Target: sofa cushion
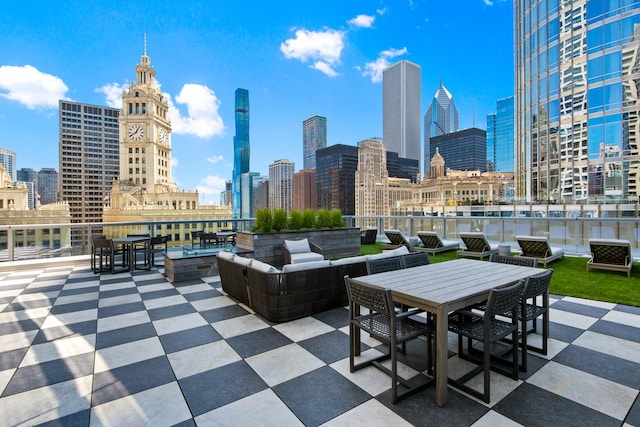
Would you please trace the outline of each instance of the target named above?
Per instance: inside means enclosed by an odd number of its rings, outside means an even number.
[[[307,238],[299,240],[285,240],[285,247],[289,250],[290,254],[304,253],[311,252],[311,249]]]
[[[366,262],[368,257],[365,255],[361,255],[363,256],[357,256],[344,258],[336,260],[332,260],[331,263],[333,265],[344,265],[362,262]]]
[[[312,269],[322,268],[330,266],[331,262],[328,260],[324,260],[320,261],[316,261],[284,265],[282,271],[283,273],[299,271],[305,270]]]
[[[405,255],[410,253],[409,249],[405,246],[401,246],[401,247],[391,250],[383,251],[383,253],[388,254],[391,256],[396,256]]]
[[[253,260],[254,259],[242,257],[237,255],[235,255],[233,261],[237,263],[242,265],[247,266],[251,265],[251,264]]]
[[[233,260],[233,259],[235,255],[234,253],[225,251],[222,251],[217,254],[217,257],[222,258],[228,260]]]
[[[280,271],[275,267],[267,263],[257,260],[254,259],[251,264],[250,267],[261,272],[268,273],[279,273]]]
[[[324,260],[324,255],[313,252],[306,252],[304,253],[295,253],[291,254],[291,264],[305,263],[315,261],[320,261]]]

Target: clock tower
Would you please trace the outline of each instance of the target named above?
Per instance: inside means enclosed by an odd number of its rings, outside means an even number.
[[[120,158],[120,183],[126,185],[131,189],[131,193],[136,192],[149,195],[177,191],[177,187],[171,178],[171,125],[168,115],[168,102],[156,85],[155,78],[155,70],[150,64],[150,59],[147,55],[145,34],[144,51],[140,63],[136,67],[136,79],[130,83],[129,88],[123,90],[122,99],[122,109],[119,118]]]

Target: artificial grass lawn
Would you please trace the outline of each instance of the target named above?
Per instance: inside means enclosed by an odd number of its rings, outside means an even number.
[[[566,257],[549,263],[547,267],[554,270],[550,287],[550,293],[559,295],[576,297],[635,306],[640,306],[640,263],[635,263],[630,277],[626,277],[626,273],[601,270],[586,271],[586,264],[589,258]],[[456,259],[456,250],[430,256],[430,262],[441,262]],[[382,253],[380,242],[372,245],[361,245],[361,251],[363,255]]]

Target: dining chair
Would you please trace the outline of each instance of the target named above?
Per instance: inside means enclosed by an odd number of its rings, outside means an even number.
[[[166,253],[168,249],[168,242],[170,237],[168,234],[164,236],[155,236],[151,238],[150,245],[150,255],[151,265],[154,266],[156,265],[155,261],[155,257],[156,253]]]
[[[518,309],[524,281],[520,280],[504,287],[491,289],[484,313],[465,309],[456,311],[449,315],[449,331],[458,334],[458,356],[462,358],[479,364],[479,366],[457,379],[448,379],[448,383],[463,391],[488,403],[490,402],[490,373],[492,369],[517,381],[518,377],[518,326],[516,317],[507,322],[496,317],[505,315]],[[512,360],[508,361],[503,358],[491,354],[491,345],[497,341],[503,339],[511,334],[511,352]],[[464,384],[482,372],[484,373],[484,388],[482,393]],[[483,343],[482,359],[473,355],[473,340]],[[511,370],[490,363],[492,359],[500,360],[511,365]],[[463,337],[467,337],[467,352],[465,353],[463,347]]]
[[[390,271],[399,270],[403,268],[401,257],[392,257],[375,259],[366,261],[367,273],[372,274],[380,273]]]
[[[490,257],[490,262],[530,267],[534,267],[534,268],[538,266],[538,259],[536,258],[520,257],[516,256],[504,255],[500,255],[496,253],[492,253]]]
[[[137,262],[138,254],[141,253],[143,254],[143,259],[145,268],[149,270],[151,264],[150,241],[151,237],[149,233],[143,233],[141,234],[127,234],[127,237],[133,237],[148,238],[148,240],[132,244],[132,250],[131,252],[133,256],[133,265],[135,269]]]
[[[113,241],[103,236],[92,237],[92,244],[91,267],[94,274],[98,273],[107,272],[115,273],[116,271],[115,265],[116,261],[116,256],[120,256],[122,259],[122,264],[125,265],[125,251],[121,249],[117,249],[113,243]]]
[[[547,269],[540,273],[527,278],[524,284],[520,301],[520,307],[516,312],[518,316],[512,316],[511,313],[504,313],[508,317],[516,317],[520,323],[522,354],[521,368],[525,373],[527,370],[527,350],[531,350],[546,355],[548,350],[549,324],[549,314],[548,295],[551,278],[553,273],[553,269]],[[543,315],[542,328],[542,343],[540,347],[534,346],[527,343],[527,335],[532,332],[537,333],[537,324],[536,319]],[[542,297],[542,305],[538,305],[537,300],[538,296]],[[530,320],[533,324],[531,328],[528,327]]]
[[[392,389],[392,402],[396,403],[400,400],[425,388],[434,382],[435,376],[425,382],[417,383],[414,379],[408,381],[398,376],[398,345],[422,336],[426,337],[428,346],[427,357],[428,366],[432,366],[432,352],[433,328],[425,323],[410,317],[418,312],[414,310],[398,312],[395,310],[391,290],[356,282],[345,275],[344,278],[349,300],[350,373],[371,365],[379,369],[391,377]],[[359,337],[359,330],[365,331],[378,340],[388,345],[389,351],[381,355],[367,359],[356,364],[355,357],[359,352],[361,344]],[[379,363],[389,358],[391,362],[391,369]],[[398,382],[407,390],[398,393]],[[368,314],[361,314],[360,307],[368,308]]]
[[[416,253],[412,253],[401,256],[403,268],[408,268],[425,265],[429,265],[429,254],[426,252],[420,252]]]

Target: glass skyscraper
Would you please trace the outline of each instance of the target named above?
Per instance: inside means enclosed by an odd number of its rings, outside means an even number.
[[[241,194],[242,192],[242,175],[249,172],[250,158],[249,123],[249,95],[248,90],[239,88],[235,92],[235,125],[236,133],[234,137],[234,166],[232,178],[232,213],[234,218],[241,218],[243,212],[247,212],[250,210],[242,208],[243,199]]]
[[[487,155],[488,165],[493,171],[510,172],[514,171],[514,97],[507,97],[497,101],[497,108],[496,113],[492,113],[487,116]]]
[[[316,169],[316,151],[327,146],[327,118],[322,116],[315,115],[303,121],[303,161],[304,169]]]
[[[458,131],[458,112],[452,95],[443,85],[441,80],[440,85],[427,109],[424,118],[424,177],[430,176],[430,163],[431,159],[435,153],[435,149],[431,149],[430,140],[433,137],[439,136]]]
[[[514,0],[515,92],[515,176],[516,197],[523,201],[542,201],[576,203],[589,202],[637,202],[640,194],[639,108],[640,104],[640,2],[629,0]]]

